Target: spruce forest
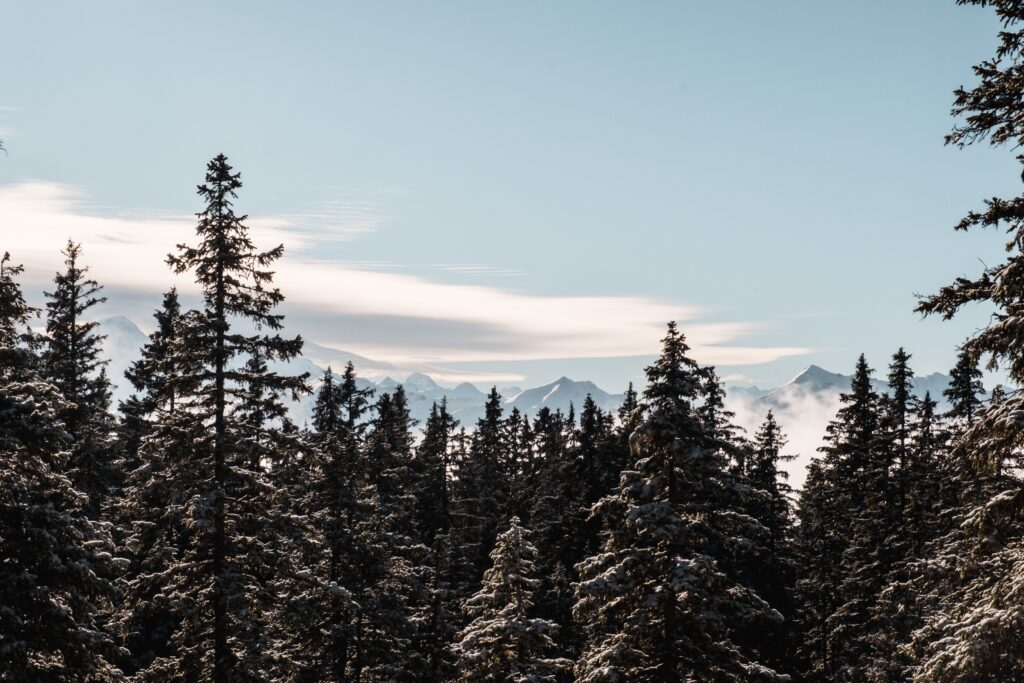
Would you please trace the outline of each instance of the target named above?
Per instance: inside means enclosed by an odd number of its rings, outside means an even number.
[[[477,423],[461,425],[442,400],[417,425],[402,387],[377,394],[360,384],[353,364],[314,377],[285,375],[272,369],[303,354],[303,339],[290,333],[273,272],[284,248],[252,241],[240,173],[221,154],[208,162],[198,193],[194,238],[167,248],[166,268],[193,278],[202,293],[197,309],[186,309],[173,288],[165,293],[141,357],[126,374],[135,395],[115,406],[93,309],[104,301],[104,286],[90,275],[88,249],[73,240],[53,247],[65,260],[39,310],[29,305],[18,254],[3,254],[0,281],[0,681],[26,683],[173,682],[432,682],[971,683],[1024,681],[1024,395],[1024,195],[988,198],[954,228],[1005,230],[1006,260],[920,297],[916,313],[948,320],[973,303],[992,309],[989,322],[961,345],[945,397],[913,395],[913,356],[895,340],[889,366],[872,369],[862,355],[800,490],[787,484],[788,438],[770,410],[753,434],[737,427],[716,368],[694,361],[683,327],[669,321],[659,355],[616,413],[589,400],[565,413],[544,408],[531,417],[507,408],[494,388]],[[955,91],[949,146],[984,144],[1013,151],[1024,144],[1024,3],[1020,0],[959,0],[997,13],[1003,27],[995,56],[974,67],[975,84]],[[293,424],[286,405],[312,392],[316,407],[310,424]],[[1001,374],[1004,384],[986,391],[982,369]]]

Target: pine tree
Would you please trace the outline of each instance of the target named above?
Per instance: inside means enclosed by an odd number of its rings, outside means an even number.
[[[537,590],[536,567],[537,550],[529,541],[529,531],[521,526],[518,518],[512,517],[508,530],[499,535],[491,554],[493,566],[484,573],[482,589],[466,601],[466,610],[473,620],[459,635],[454,650],[458,658],[459,680],[476,682],[513,683],[557,682],[559,672],[571,665],[567,660],[551,657],[549,653],[555,649],[554,635],[558,629],[552,622],[530,616],[533,593]]]
[[[920,559],[930,555],[935,544],[951,530],[944,528],[957,506],[956,500],[950,498],[945,430],[936,411],[936,404],[928,392],[917,407],[915,422],[910,427],[909,460],[905,477],[908,484],[901,522],[896,531],[893,546],[903,550],[903,555],[890,573],[888,584],[880,593],[876,607],[876,621],[883,625],[875,639],[875,654],[868,668],[869,679],[881,681],[905,681],[911,662],[904,645],[911,642],[913,633],[923,625],[925,617],[932,605],[929,587],[932,581],[929,568]]]
[[[485,403],[483,417],[478,420],[466,458],[458,464],[456,494],[452,512],[456,533],[457,552],[463,555],[468,564],[469,574],[466,578],[469,586],[478,581],[485,567],[489,552],[494,543],[498,529],[509,506],[510,486],[507,475],[510,468],[503,428],[501,397],[493,386]]]
[[[458,581],[460,573],[457,569],[458,559],[453,556],[451,541],[451,487],[450,474],[453,464],[453,442],[458,422],[448,413],[446,398],[439,403],[434,403],[426,421],[422,440],[416,452],[417,477],[415,484],[416,506],[420,537],[430,549],[433,565],[425,579],[429,601],[416,644],[416,649],[424,655],[423,675],[429,680],[446,680],[455,672],[455,663],[450,648],[456,633],[456,624],[459,614],[458,604],[464,593]]]
[[[100,630],[101,611],[109,607],[116,592],[107,577],[113,573],[112,542],[105,526],[78,514],[85,498],[61,473],[68,455],[69,436],[59,416],[75,412],[56,386],[41,379],[28,322],[35,313],[25,302],[16,279],[23,269],[10,263],[9,253],[0,258],[0,606],[0,679],[28,683],[62,683],[66,681],[121,681],[121,673],[112,663],[116,652],[111,638]]]
[[[126,481],[125,494],[115,507],[116,527],[119,548],[131,559],[131,566],[120,579],[130,595],[142,585],[140,578],[148,570],[163,570],[165,558],[160,554],[175,552],[174,548],[167,546],[148,558],[145,550],[159,543],[160,529],[154,525],[146,528],[153,533],[138,534],[142,527],[136,525],[140,503],[147,509],[161,507],[171,500],[166,492],[155,486],[144,499],[135,498],[143,489],[132,487],[159,470],[152,465],[164,462],[169,454],[155,453],[152,444],[146,449],[143,442],[159,433],[158,425],[171,423],[175,417],[175,391],[172,383],[177,376],[174,345],[179,331],[181,312],[176,292],[173,288],[164,297],[162,307],[153,313],[158,325],[142,349],[140,358],[124,374],[137,392],[121,404],[122,421],[120,430],[121,458],[118,464]],[[122,658],[122,668],[132,675],[166,652],[168,635],[175,630],[178,620],[166,604],[146,600],[132,603],[133,609],[120,611],[115,620],[122,642],[130,655]],[[146,590],[147,597],[154,595]]]
[[[795,665],[796,633],[794,626],[797,612],[796,598],[794,593],[797,570],[794,530],[793,491],[788,482],[788,473],[781,467],[784,463],[794,460],[796,456],[785,454],[787,439],[770,409],[754,437],[746,463],[745,479],[758,493],[752,496],[749,512],[767,531],[762,552],[752,558],[757,568],[751,571],[751,583],[759,595],[783,615],[785,622],[772,628],[749,635],[754,642],[760,641],[760,646],[769,665],[780,672],[795,673],[798,669]]]
[[[334,385],[334,375],[329,365],[323,375],[317,391],[313,412],[312,421],[313,430],[320,434],[337,433],[341,431],[341,417],[343,396],[341,391]]]
[[[360,670],[371,680],[389,681],[418,680],[429,656],[417,648],[421,634],[418,628],[430,608],[430,574],[433,564],[428,548],[420,542],[413,516],[415,508],[411,429],[414,423],[410,418],[404,388],[399,384],[392,394],[382,394],[378,400],[371,430],[367,438],[366,455],[372,489],[373,521],[372,552],[359,559],[370,579],[365,588],[354,595],[361,607]]]
[[[538,566],[541,579],[537,593],[537,615],[561,625],[571,626],[573,597],[569,584],[575,578],[573,567],[582,559],[585,541],[580,461],[577,448],[568,439],[570,429],[559,412],[542,406],[534,421],[532,431],[535,438],[537,471],[523,483],[530,486],[529,520],[539,552]],[[575,634],[567,627],[563,632],[563,637],[572,638]]]
[[[305,661],[299,681],[347,681],[360,679],[363,664],[361,638],[362,608],[358,600],[371,584],[369,569],[376,557],[372,494],[364,451],[372,390],[360,387],[354,368],[350,361],[340,383],[335,383],[333,375],[326,374],[317,391],[314,413],[314,432],[307,437],[309,447],[305,462],[288,486],[289,494],[310,521],[311,538],[305,549],[311,574],[309,590],[302,600],[309,610],[308,618],[291,623],[293,648]]]
[[[198,246],[181,245],[167,261],[177,273],[193,271],[203,294],[203,308],[181,316],[181,328],[173,346],[173,362],[177,373],[168,389],[175,394],[175,414],[162,416],[142,445],[142,464],[132,475],[127,495],[136,521],[130,543],[144,571],[126,588],[126,613],[156,607],[164,608],[174,620],[167,647],[142,664],[141,680],[160,679],[168,673],[220,682],[265,676],[264,671],[288,665],[278,660],[281,635],[274,630],[273,615],[264,608],[270,588],[265,582],[265,571],[288,572],[290,530],[282,529],[281,503],[263,468],[253,468],[253,424],[231,409],[232,403],[251,403],[254,397],[286,394],[295,399],[305,388],[305,377],[285,377],[252,365],[239,368],[235,360],[286,361],[301,352],[302,340],[280,337],[283,318],[273,310],[284,298],[272,284],[273,274],[268,268],[284,252],[282,247],[259,253],[249,238],[244,216],[235,215],[232,203],[242,182],[221,154],[207,165],[206,182],[197,189],[206,206],[198,215]],[[243,321],[247,332],[231,327]]]
[[[447,536],[451,527],[451,488],[450,473],[453,466],[451,450],[454,433],[459,423],[447,410],[447,400],[443,398],[440,403],[435,402],[425,423],[423,437],[416,451],[416,465],[418,476],[415,492],[419,523],[419,533],[427,545],[432,545],[436,536]]]
[[[580,546],[585,553],[576,562],[598,551],[601,529],[601,519],[590,514],[591,509],[600,499],[616,490],[622,468],[625,453],[615,435],[614,415],[602,411],[588,393],[581,411],[579,428],[576,434],[577,451],[576,458],[580,472],[579,477],[580,497],[578,514],[582,525]]]
[[[120,431],[125,461],[119,465],[128,472],[138,464],[136,460],[141,441],[157,414],[164,411],[174,413],[175,405],[172,381],[176,374],[173,364],[173,348],[180,324],[181,310],[176,289],[173,288],[164,294],[162,306],[152,315],[158,324],[141,351],[141,357],[133,362],[125,374],[136,393],[120,404],[122,419]]]
[[[102,286],[87,276],[89,268],[80,265],[81,246],[69,240],[62,253],[65,258],[65,271],[56,274],[54,292],[46,292],[47,302],[46,347],[43,366],[43,376],[58,388],[68,403],[59,416],[72,439],[68,473],[75,488],[88,495],[85,513],[98,520],[102,508],[116,486],[115,478],[112,417],[109,413],[110,384],[105,372],[101,344],[105,336],[97,333],[98,322],[87,319],[93,307],[107,301],[100,293]]]
[[[805,677],[812,681],[832,681],[856,671],[855,663],[864,661],[866,645],[860,637],[868,616],[868,594],[877,578],[877,543],[884,542],[884,529],[879,526],[879,508],[888,492],[888,473],[880,463],[878,397],[871,384],[871,370],[861,354],[851,384],[851,391],[841,395],[842,407],[827,428],[821,459],[811,464],[800,501],[799,556],[803,569],[797,587],[802,609],[803,646],[800,653],[806,665]]]
[[[932,593],[939,606],[915,636],[913,680],[933,682],[1014,680],[1024,663],[1024,650],[1019,641],[1019,589],[1024,571],[1021,518],[1024,505],[1020,480],[1007,471],[1007,463],[1018,464],[1024,438],[1018,419],[1024,408],[1024,396],[1013,392],[973,415],[974,424],[957,442],[954,455],[970,468],[977,483],[962,510],[960,527],[965,535],[953,538],[930,559],[934,570],[943,577]],[[917,311],[950,320],[967,304],[982,303],[995,309],[989,324],[962,344],[961,353],[971,359],[988,358],[987,368],[1002,368],[1017,387],[1024,381],[1024,359],[1017,331],[1024,322],[1020,316],[1024,306],[1024,195],[986,200],[984,210],[971,212],[955,227],[959,230],[990,227],[1005,229],[1009,236],[1005,246],[1009,256],[1004,263],[988,266],[975,278],[961,277],[918,303]],[[1024,3],[1019,0],[964,0],[960,3],[992,8],[1002,25],[995,57],[973,67],[978,81],[972,88],[958,88],[952,113],[963,118],[945,140],[960,147],[987,139],[992,146],[1024,144],[1024,83],[1019,66],[1024,57],[1023,40]],[[969,373],[957,381],[966,402],[973,389]]]
[[[980,397],[984,392],[984,387],[982,383],[982,373],[978,366],[977,359],[972,357],[968,349],[964,348],[959,351],[955,365],[950,371],[950,383],[943,393],[950,404],[949,417],[955,420],[964,422],[967,427],[973,426],[975,417],[982,405]]]
[[[620,490],[601,504],[616,511],[619,522],[610,532],[604,551],[580,563],[575,616],[586,627],[589,643],[576,665],[577,681],[664,681],[697,680],[734,681],[785,680],[756,657],[756,653],[734,642],[736,631],[755,622],[778,623],[782,617],[737,577],[740,556],[765,534],[763,526],[741,512],[749,502],[729,471],[720,444],[709,432],[696,410],[702,399],[704,371],[690,358],[683,334],[670,322],[660,358],[647,369],[648,386],[643,395],[648,417],[631,438],[637,460],[633,469],[623,473]]]
[[[912,609],[911,596],[904,591],[911,565],[920,549],[916,541],[926,520],[921,516],[921,496],[930,494],[919,470],[921,452],[915,452],[913,436],[920,404],[913,394],[913,373],[909,366],[910,355],[902,347],[893,356],[888,375],[889,394],[880,397],[878,454],[875,458],[878,475],[865,482],[879,491],[866,490],[866,504],[860,515],[871,531],[866,542],[856,539],[848,554],[856,559],[848,570],[857,575],[848,579],[848,585],[856,585],[860,588],[859,604],[867,606],[867,618],[860,628],[858,637],[867,652],[849,669],[859,673],[846,675],[847,680],[866,675],[877,681],[902,681],[902,665],[893,653],[895,643],[903,642],[909,635],[908,621]],[[861,565],[867,556],[873,561]]]

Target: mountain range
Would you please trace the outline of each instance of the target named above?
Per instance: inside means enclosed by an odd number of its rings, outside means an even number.
[[[812,364],[784,385],[768,389],[728,384],[726,406],[735,413],[737,423],[752,434],[770,408],[789,437],[791,451],[801,455],[798,461],[803,463],[816,452],[827,424],[839,406],[840,394],[849,390],[852,376],[832,372]],[[444,387],[426,373],[412,373],[401,382],[389,376],[375,382],[360,376],[359,385],[377,393],[390,392],[401,383],[407,393],[411,416],[421,424],[425,421],[434,402],[446,397],[449,410],[463,426],[470,428],[483,416],[486,392],[468,382]],[[564,376],[552,382],[525,390],[514,386],[498,387],[506,412],[517,407],[521,413],[533,417],[542,406],[567,413],[572,405],[578,411],[588,393],[603,410],[614,411],[621,405],[624,395],[608,393],[589,381],[574,380]],[[309,423],[316,389],[328,365],[335,373],[351,360],[358,374],[366,373],[376,376],[398,370],[392,364],[306,341],[302,357],[274,365],[274,371],[291,374],[308,372],[314,392],[290,407],[291,418],[299,425]],[[108,373],[113,383],[114,406],[132,393],[123,373],[139,356],[147,337],[128,317],[116,316],[100,321],[100,333],[105,334],[104,353],[109,360]],[[927,391],[943,410],[946,406],[942,393],[950,379],[940,372],[914,378],[914,393],[922,398]],[[802,466],[797,466],[793,472],[795,484],[802,479]],[[872,380],[877,391],[888,390],[885,381]]]
[[[373,389],[376,393],[391,392],[401,383],[408,397],[411,417],[421,424],[425,421],[434,402],[446,397],[449,411],[463,426],[472,427],[483,415],[487,394],[473,383],[465,382],[452,386],[443,386],[425,373],[413,373],[400,382],[389,376],[375,382],[360,376],[356,381],[361,387]],[[624,396],[606,392],[589,381],[576,381],[563,376],[553,382],[524,390],[515,386],[498,387],[506,412],[516,407],[525,415],[533,416],[543,407],[568,413],[571,406],[579,409],[588,393],[603,410],[616,410],[621,404]],[[323,346],[306,341],[304,345],[303,356],[283,363],[270,364],[273,371],[290,374],[308,373],[314,392],[290,407],[290,416],[299,426],[309,422],[315,398],[315,390],[328,366],[335,376],[351,360],[358,374],[368,372],[376,374],[396,369],[392,365],[342,350]],[[103,343],[104,354],[109,361],[107,370],[113,384],[113,405],[131,395],[132,389],[123,374],[140,355],[140,350],[149,338],[131,320],[121,315],[100,320],[99,333],[107,336]]]

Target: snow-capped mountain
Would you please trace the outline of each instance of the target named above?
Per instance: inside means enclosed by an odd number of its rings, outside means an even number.
[[[792,481],[796,486],[803,482],[803,467],[819,446],[827,424],[839,407],[840,394],[849,391],[852,377],[811,365],[785,384],[771,389],[726,384],[727,407],[735,413],[737,422],[752,435],[770,408],[789,437],[789,452],[802,456],[791,469]],[[377,393],[392,392],[401,384],[406,392],[412,417],[423,425],[434,402],[446,399],[449,412],[470,430],[483,415],[487,393],[470,382],[445,387],[427,373],[417,371],[400,381],[394,378],[396,369],[393,365],[341,350],[306,342],[303,357],[274,365],[273,370],[288,374],[309,373],[309,381],[314,391],[290,407],[291,418],[300,425],[309,423],[316,390],[328,365],[335,376],[340,376],[346,363],[351,361],[359,374],[358,384]],[[531,418],[543,407],[567,413],[572,405],[578,413],[588,393],[603,410],[614,411],[622,404],[622,394],[609,394],[590,381],[577,381],[563,376],[553,382],[524,390],[514,386],[503,387],[500,392],[506,412],[515,408]],[[121,315],[101,320],[99,332],[108,336],[102,347],[109,361],[108,374],[114,385],[114,406],[130,395],[131,389],[123,373],[138,357],[147,337],[132,321]],[[945,409],[943,393],[950,379],[940,372],[913,379],[914,393],[921,397],[927,392]],[[888,390],[886,383],[877,379],[872,382],[879,393]],[[363,373],[373,376],[391,374],[376,382],[367,379]]]
[[[785,411],[803,403],[809,394],[820,399],[834,397],[837,401],[840,394],[850,391],[853,376],[830,372],[816,365],[811,365],[796,376],[788,383],[753,398],[761,403],[778,411]],[[943,393],[950,381],[949,376],[941,373],[933,373],[926,376],[913,378],[913,393],[920,399],[927,393],[944,408],[946,405]],[[889,388],[887,383],[878,379],[872,379],[873,388],[879,392],[886,392]]]
[[[831,372],[812,364],[785,384],[769,390],[755,388],[727,386],[726,406],[735,413],[737,423],[746,429],[748,435],[753,434],[764,419],[768,411],[772,411],[789,440],[788,452],[800,457],[789,466],[791,484],[798,487],[803,483],[805,467],[821,445],[827,425],[840,407],[840,395],[851,390],[852,376]],[[941,411],[949,407],[942,394],[949,382],[949,377],[939,372],[913,379],[913,393],[920,398],[927,392],[939,405]],[[886,382],[874,378],[872,382],[876,392],[886,392],[889,388]]]
[[[360,387],[372,389],[376,394],[394,391],[400,384],[407,393],[411,416],[422,425],[429,415],[433,403],[446,399],[449,412],[469,429],[483,416],[487,393],[468,381],[450,387],[442,386],[426,373],[412,373],[401,382],[388,375],[376,383],[362,376],[356,380]],[[285,362],[270,363],[270,369],[283,374],[307,373],[314,392],[290,406],[291,418],[299,424],[306,424],[311,418],[316,388],[322,380],[326,368],[330,367],[333,375],[339,379],[345,365],[351,361],[358,373],[377,373],[396,369],[393,365],[341,350],[327,347],[306,341],[304,345],[304,356]],[[541,407],[568,412],[571,405],[579,409],[589,392],[599,406],[607,410],[614,410],[621,404],[622,396],[609,394],[589,381],[576,381],[563,377],[552,383],[523,391],[517,387],[504,387],[501,392],[508,411],[515,407],[532,418]],[[133,389],[124,377],[125,370],[140,357],[140,350],[149,338],[130,320],[122,315],[100,320],[99,333],[106,335],[102,350],[110,362],[107,368],[113,387],[113,407],[131,395]]]
[[[563,376],[551,383],[523,391],[513,396],[505,396],[505,403],[517,408],[524,414],[533,415],[543,407],[564,412],[569,410],[570,405],[574,406],[578,411],[588,393],[598,406],[605,410],[615,410],[622,404],[623,396],[608,394],[590,381],[575,381]]]

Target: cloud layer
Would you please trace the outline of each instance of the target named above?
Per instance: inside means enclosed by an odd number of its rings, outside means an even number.
[[[341,204],[303,215],[251,217],[249,222],[256,244],[268,247],[284,242],[287,254],[277,265],[277,283],[288,298],[286,313],[298,320],[302,333],[313,340],[391,362],[459,362],[654,355],[667,320],[680,320],[700,362],[730,365],[757,364],[808,352],[805,348],[751,347],[735,343],[760,328],[752,323],[701,323],[701,311],[691,306],[641,297],[540,295],[491,286],[447,283],[401,272],[400,268],[379,269],[313,257],[314,249],[324,242],[379,228],[381,223],[365,205]],[[4,225],[2,250],[10,250],[15,261],[24,263],[33,286],[49,281],[61,260],[57,250],[70,238],[83,244],[85,259],[113,301],[160,293],[173,284],[186,293],[196,291],[193,282],[171,274],[163,262],[176,243],[193,241],[194,218],[187,215],[131,214],[97,210],[75,187],[33,180],[0,187],[0,225]]]

